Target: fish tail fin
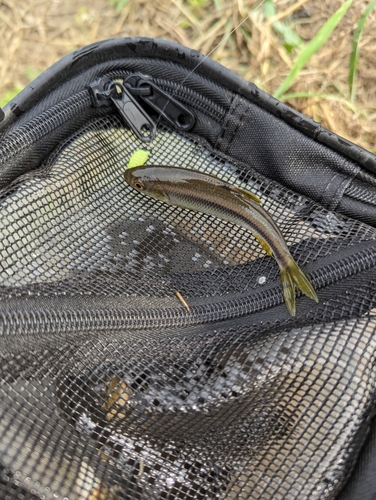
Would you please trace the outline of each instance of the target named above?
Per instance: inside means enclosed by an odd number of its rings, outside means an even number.
[[[307,296],[316,302],[318,302],[318,298],[313,286],[294,260],[291,259],[286,268],[281,269],[281,277],[285,302],[291,314],[295,315],[295,301],[294,284]]]
[[[281,275],[282,287],[284,299],[289,312],[293,316],[295,316],[296,309],[295,306],[295,294],[294,283],[292,277],[289,272],[287,268],[283,268],[280,273]]]
[[[319,301],[316,293],[312,285],[301,269],[299,267],[293,259],[288,266],[288,271],[297,287],[307,296],[316,302]]]

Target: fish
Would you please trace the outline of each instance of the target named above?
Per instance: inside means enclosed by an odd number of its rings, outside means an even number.
[[[268,255],[274,257],[279,267],[284,300],[288,310],[293,317],[296,313],[295,292],[295,285],[307,296],[318,303],[318,297],[311,283],[295,261],[288,248],[282,232],[270,214],[262,207],[260,199],[251,192],[237,186],[228,183],[212,175],[181,167],[160,165],[142,165],[127,168],[124,173],[124,179],[133,188],[143,194],[171,205],[213,216],[225,221],[239,226],[251,232],[256,238]]]

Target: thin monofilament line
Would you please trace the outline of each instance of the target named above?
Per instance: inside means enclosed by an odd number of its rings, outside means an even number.
[[[223,39],[206,55],[204,57],[184,78],[180,83],[176,89],[172,92],[171,97],[174,97],[179,90],[183,85],[188,78],[205,62],[207,58],[209,58],[214,51],[229,39],[231,35],[235,32],[251,17],[249,13],[237,26],[232,29],[228,36]],[[160,114],[156,123],[157,128],[159,124],[163,113],[167,107],[170,101],[168,100],[162,110]],[[261,2],[252,10],[254,11],[261,7],[265,0],[261,0]]]

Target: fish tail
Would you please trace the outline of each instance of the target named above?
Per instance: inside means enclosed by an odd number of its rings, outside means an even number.
[[[288,266],[288,271],[297,287],[307,296],[316,302],[319,301],[316,293],[312,285],[301,269],[299,267],[293,259]]]
[[[281,277],[283,294],[286,305],[291,315],[295,316],[296,309],[295,304],[295,294],[294,283],[290,274],[286,268],[281,269],[281,270]]]
[[[291,259],[286,267],[281,268],[281,278],[285,303],[291,315],[295,316],[295,295],[294,284],[307,296],[316,302],[318,302],[318,297],[311,283],[293,259]]]

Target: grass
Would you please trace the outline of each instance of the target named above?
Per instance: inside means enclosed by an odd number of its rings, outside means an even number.
[[[25,87],[22,85],[17,83],[12,86],[4,92],[0,97],[0,107],[4,106],[16,96]],[[27,66],[24,72],[24,77],[26,78],[28,83],[32,82],[40,73],[38,69],[32,66]]]
[[[117,12],[119,12],[125,7],[129,0],[110,0],[110,2]]]
[[[16,96],[22,89],[23,91],[23,87],[19,85],[15,85],[14,87],[7,90],[6,90],[0,98],[0,107],[4,106]]]
[[[376,0],[370,0],[364,9],[364,0],[322,0],[316,3],[305,0],[184,0],[161,0],[154,2],[143,0],[56,0],[29,0],[25,2],[9,0],[0,4],[0,105],[3,105],[34,78],[25,69],[31,67],[44,70],[66,54],[78,48],[102,39],[127,36],[145,36],[169,39],[206,54],[271,94],[319,122],[324,126],[372,151],[376,146],[376,90],[374,70],[376,55],[373,49],[376,44],[376,34],[374,29]]]
[[[322,26],[317,33],[304,47],[297,56],[289,73],[282,83],[273,94],[275,98],[279,99],[283,98],[283,94],[288,90],[299,75],[301,71],[311,58],[312,56],[316,54],[330,37],[354,0],[347,0]]]
[[[289,23],[278,21],[280,20],[272,21],[276,18],[277,14],[275,3],[273,0],[265,0],[263,7],[266,18],[272,26],[273,30],[281,36],[281,40],[285,49],[289,52],[293,52],[293,49],[299,48],[303,45],[303,41],[299,35]]]
[[[374,0],[369,2],[358,22],[357,26],[354,32],[352,40],[352,48],[350,56],[349,65],[349,77],[348,77],[350,96],[351,94],[351,100],[354,101],[356,96],[356,75],[358,66],[360,41],[362,34],[364,30],[367,19],[376,5],[376,0]]]

